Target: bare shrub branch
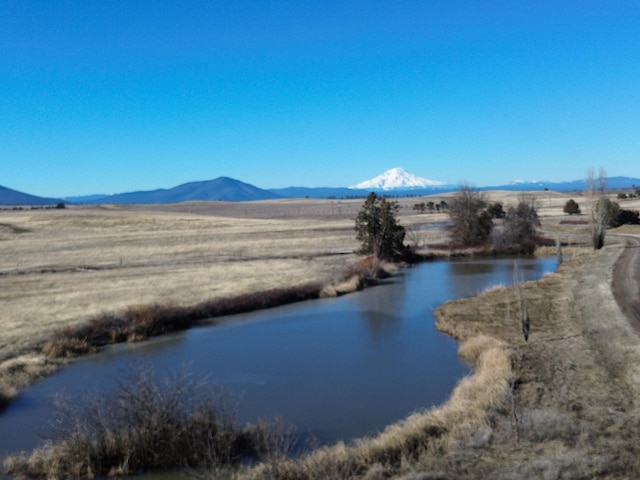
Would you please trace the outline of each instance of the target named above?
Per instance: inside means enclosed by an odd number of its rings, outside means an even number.
[[[124,475],[152,469],[164,469],[182,467],[228,468],[248,459],[260,460],[282,456],[289,452],[296,439],[294,429],[280,420],[271,423],[264,421],[255,426],[238,427],[235,403],[228,392],[214,391],[202,380],[197,380],[184,369],[170,372],[159,379],[149,367],[139,366],[126,371],[116,381],[115,389],[103,395],[89,394],[80,399],[59,396],[56,400],[54,422],[42,433],[47,443],[34,454],[12,457],[5,462],[5,474],[38,478],[91,478],[95,475]]]

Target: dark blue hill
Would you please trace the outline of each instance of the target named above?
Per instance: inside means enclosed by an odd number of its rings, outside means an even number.
[[[6,187],[0,186],[0,205],[29,205],[33,206],[48,205],[55,205],[61,201],[60,199],[55,199],[40,197],[13,190]]]
[[[93,200],[85,203],[137,204],[148,204],[177,203],[191,201],[231,201],[229,202],[275,199],[281,197],[271,192],[237,180],[226,177],[220,177],[213,180],[187,183],[168,189],[160,189],[149,191],[141,191],[111,195]]]

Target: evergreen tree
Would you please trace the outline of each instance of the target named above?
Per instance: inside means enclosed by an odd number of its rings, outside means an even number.
[[[564,213],[566,213],[570,215],[579,214],[581,213],[581,208],[580,210],[579,204],[572,199],[571,199],[566,202],[564,207],[563,209]]]
[[[389,202],[383,197],[379,197],[372,191],[365,201],[355,221],[355,227],[357,238],[361,243],[360,253],[373,256],[380,260],[392,260],[401,257],[406,250],[404,243],[405,231],[403,226],[399,225],[396,216],[399,206],[396,202]]]

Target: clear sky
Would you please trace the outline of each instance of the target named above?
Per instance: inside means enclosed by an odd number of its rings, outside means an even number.
[[[640,1],[608,0],[473,0],[354,0],[272,1],[0,0],[0,185],[37,195],[56,197],[174,187],[182,183],[228,176],[264,188],[353,185],[397,166],[419,176],[454,184],[464,180],[481,187],[520,179],[558,181],[584,178],[589,167],[604,166],[609,176],[640,176]]]

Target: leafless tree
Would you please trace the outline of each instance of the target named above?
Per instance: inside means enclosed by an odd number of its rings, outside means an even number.
[[[535,198],[521,195],[517,206],[508,208],[505,217],[502,230],[498,235],[494,235],[494,245],[497,251],[511,253],[532,254],[536,248],[536,236],[541,225],[536,209],[536,205]]]
[[[525,341],[528,341],[530,329],[530,320],[528,308],[528,303],[523,283],[524,281],[522,274],[519,270],[516,263],[514,263],[513,279],[515,292],[522,332]]]
[[[413,225],[406,228],[406,238],[408,241],[411,248],[416,251],[423,247],[426,243],[427,239],[427,232],[424,225]]]
[[[604,245],[606,230],[609,220],[609,207],[607,209],[605,193],[607,181],[606,171],[601,165],[597,180],[595,177],[594,169],[590,168],[587,174],[585,195],[589,200],[589,205],[591,217],[591,227],[592,243],[594,250],[601,249]]]
[[[479,192],[466,183],[461,183],[456,193],[449,204],[449,212],[453,225],[451,229],[451,234],[453,242],[463,246],[473,246],[480,245],[486,242],[491,232],[493,225],[491,216],[486,210],[487,202],[486,197],[483,193]]]

